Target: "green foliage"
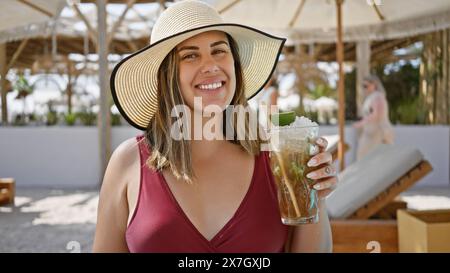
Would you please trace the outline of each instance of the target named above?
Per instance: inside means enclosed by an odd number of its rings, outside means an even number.
[[[353,69],[350,73],[346,73],[345,76],[344,84],[345,96],[345,119],[348,120],[356,120],[358,119],[357,114],[357,101],[356,96],[357,92],[356,79],[356,69]]]
[[[405,100],[399,104],[395,110],[394,114],[397,122],[401,124],[425,124],[426,118],[426,112],[419,98],[412,98],[414,99]]]
[[[402,65],[394,65],[395,69],[386,74],[385,71],[385,66],[380,66],[376,68],[376,73],[380,78],[386,90],[386,95],[389,107],[389,116],[392,123],[413,124],[418,124],[416,123],[425,124],[425,116],[424,107],[421,107],[421,103],[419,97],[419,93],[420,75],[419,68],[413,66],[409,63]]]
[[[65,115],[64,114],[64,118],[66,125],[71,126],[73,126],[76,122],[77,119],[77,115],[75,114],[70,113]]]
[[[336,90],[332,89],[329,85],[325,84],[320,84],[316,86],[315,87],[315,88],[309,90],[308,94],[311,98],[315,100],[320,98],[321,97],[326,97],[335,98],[337,97]]]
[[[20,99],[24,98],[33,93],[34,89],[34,86],[29,84],[28,80],[26,79],[24,75],[19,75],[19,76],[15,83],[14,84],[14,90],[18,91],[18,95],[17,95],[16,99]]]
[[[49,111],[46,116],[46,125],[48,126],[52,126],[57,124],[58,122],[58,117],[57,113],[53,111]]]
[[[121,124],[121,115],[119,114],[111,114],[111,125],[114,126],[120,126]]]
[[[48,111],[46,115],[46,125],[49,126],[56,125],[58,122],[58,117],[57,112],[53,109],[53,105],[54,101],[50,100],[47,103]]]
[[[30,113],[28,116],[30,122],[34,122],[38,120],[38,118],[36,114],[34,113]]]
[[[15,126],[25,126],[26,124],[26,120],[24,115],[17,115],[14,117],[13,124]]]
[[[92,112],[87,112],[87,111],[85,112],[79,112],[78,111],[77,116],[83,125],[88,126],[94,126],[96,122],[97,118],[97,116],[96,114]]]

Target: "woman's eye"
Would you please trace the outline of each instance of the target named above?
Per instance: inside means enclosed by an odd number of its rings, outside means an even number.
[[[226,51],[222,49],[217,49],[213,51],[214,56],[216,54],[221,54],[226,53]]]
[[[196,56],[196,54],[187,54],[186,56],[185,54],[182,58],[182,60],[189,59],[194,59]]]

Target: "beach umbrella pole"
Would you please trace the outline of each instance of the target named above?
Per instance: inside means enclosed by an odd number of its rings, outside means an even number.
[[[345,134],[344,136],[345,116],[345,102],[344,83],[345,79],[343,67],[344,55],[343,49],[342,30],[342,5],[344,0],[336,0],[337,20],[337,39],[336,52],[338,65],[339,69],[338,92],[338,117],[339,133],[338,152],[339,168],[341,171],[345,168],[344,153],[344,142]]]
[[[111,152],[111,137],[110,114],[108,100],[109,96],[108,69],[108,62],[107,58],[108,54],[107,36],[106,13],[106,0],[97,0],[98,22],[98,28],[97,32],[98,38],[97,48],[99,59],[99,76],[100,94],[98,122],[100,162],[100,179],[99,184],[101,185],[103,178]]]

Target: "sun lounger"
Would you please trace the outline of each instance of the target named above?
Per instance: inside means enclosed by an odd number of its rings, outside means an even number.
[[[432,170],[431,165],[425,160],[419,150],[405,147],[399,147],[392,145],[379,145],[375,150],[359,161],[349,166],[342,172],[338,175],[339,181],[339,187],[326,199],[328,211],[331,218],[344,219],[342,218],[363,219],[367,219],[389,203],[399,194],[414,184]]]
[[[363,159],[349,166],[339,174],[339,187],[326,199],[328,214],[332,220],[333,242],[335,252],[369,252],[374,245],[380,247],[379,252],[398,252],[397,221],[393,218],[389,220],[367,220],[375,215],[395,215],[396,208],[405,208],[407,204],[394,200],[398,195],[418,181],[433,169],[417,149],[387,145],[380,145]]]

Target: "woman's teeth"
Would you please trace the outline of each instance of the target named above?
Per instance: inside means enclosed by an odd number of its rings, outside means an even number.
[[[198,85],[198,88],[204,90],[208,90],[217,89],[223,86],[223,83],[222,82],[218,82],[216,83],[204,85]]]

